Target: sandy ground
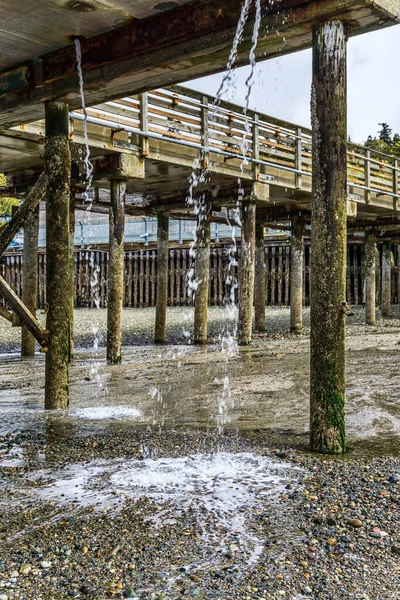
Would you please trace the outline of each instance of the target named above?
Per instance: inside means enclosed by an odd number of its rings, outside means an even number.
[[[17,355],[19,331],[1,325],[0,394],[0,600],[55,600],[73,597],[163,599],[212,598],[231,599],[400,600],[400,469],[399,465],[400,375],[398,368],[400,321],[394,316],[372,328],[363,326],[363,310],[357,306],[349,318],[347,340],[346,422],[350,453],[344,458],[317,457],[307,452],[309,363],[308,310],[303,336],[289,336],[289,310],[276,308],[267,310],[268,335],[255,334],[252,347],[242,349],[229,360],[220,350],[219,336],[225,325],[224,310],[210,309],[210,346],[198,349],[188,344],[184,332],[191,329],[183,309],[168,310],[169,345],[152,346],[154,310],[125,310],[123,365],[109,367],[104,362],[105,311],[76,311],[76,357],[71,368],[70,410],[46,413],[43,409],[44,355],[22,360]],[[100,351],[93,352],[94,326],[100,334]]]

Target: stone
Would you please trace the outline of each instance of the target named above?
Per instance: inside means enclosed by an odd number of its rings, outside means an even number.
[[[391,553],[393,554],[400,555],[400,546],[393,545],[392,547],[391,545]]]
[[[334,538],[330,538],[327,540],[327,544],[332,547],[337,545],[337,540]]]
[[[0,594],[0,600],[8,600],[8,596],[4,594]]]
[[[393,475],[388,478],[389,483],[398,483],[400,481],[400,477],[396,475]]]
[[[49,561],[45,561],[45,560],[40,563],[40,566],[44,569],[50,568],[52,565],[53,564]]]
[[[123,596],[123,598],[126,598],[137,599],[138,597],[135,593],[132,588],[128,587],[126,588],[124,588],[122,592]]]
[[[23,563],[20,568],[19,572],[21,575],[25,575],[29,574],[32,569],[32,567],[31,565],[27,563]]]
[[[348,519],[346,523],[351,527],[355,528],[359,528],[362,527],[362,521],[358,519],[354,518],[350,518],[352,519]]]

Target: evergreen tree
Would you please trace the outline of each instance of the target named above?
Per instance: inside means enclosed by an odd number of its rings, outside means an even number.
[[[381,126],[381,130],[379,132],[379,139],[389,146],[393,145],[392,144],[392,130],[387,123],[379,123],[377,124]]]

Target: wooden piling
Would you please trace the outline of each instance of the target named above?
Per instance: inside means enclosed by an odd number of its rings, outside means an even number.
[[[75,267],[75,190],[72,189],[70,196],[69,214],[70,220],[69,219],[70,238],[69,236],[70,244],[70,352],[69,357],[71,361],[74,354],[74,320],[75,298],[75,279],[74,275]]]
[[[376,322],[376,252],[375,233],[371,230],[367,230],[365,236],[365,243],[364,262],[366,294],[365,298],[366,306],[366,324],[369,325],[374,326]]]
[[[290,329],[292,333],[301,333],[302,329],[303,284],[303,270],[304,248],[304,224],[297,218],[292,218],[291,245],[291,257],[290,280]]]
[[[239,311],[238,334],[238,341],[239,345],[247,345],[251,343],[252,327],[252,321],[254,290],[255,245],[255,228],[256,206],[254,200],[244,200],[242,206],[241,254],[241,263],[239,293]]]
[[[391,249],[391,245],[390,241],[386,241],[383,243],[382,254],[382,269],[381,300],[381,313],[384,318],[389,318],[391,310],[391,258],[392,254]]]
[[[337,21],[317,24],[313,31],[313,72],[311,105],[313,137],[312,225],[311,288],[311,350],[310,373],[310,443],[313,450],[323,453],[340,453],[345,451],[344,397],[345,387],[345,327],[346,305],[346,208],[347,192],[346,183],[347,159],[346,52],[347,41],[344,23]]]
[[[46,355],[45,384],[45,408],[50,409],[64,409],[68,407],[69,378],[70,300],[70,264],[69,219],[70,179],[71,160],[68,135],[69,123],[69,111],[66,103],[55,101],[47,101],[45,107],[46,131],[45,164],[47,178],[46,197],[46,237],[47,259],[47,299],[48,307],[46,327],[48,331],[48,349]]]
[[[255,329],[260,332],[266,331],[265,320],[266,288],[265,250],[264,241],[264,226],[262,221],[256,220],[256,226],[255,265],[254,298],[255,322]]]
[[[23,269],[22,290],[22,300],[33,316],[36,316],[37,304],[38,280],[38,243],[39,221],[39,205],[37,205],[35,210],[31,213],[24,225]],[[21,356],[26,357],[34,356],[35,352],[35,338],[26,326],[22,323],[21,334]]]
[[[109,215],[109,250],[108,283],[107,322],[107,361],[111,364],[121,363],[121,339],[123,296],[124,264],[124,242],[126,181],[112,179],[110,183],[111,199],[111,203]]]
[[[167,215],[162,212],[157,212],[157,278],[155,330],[155,343],[164,343],[166,339],[166,316],[168,297],[168,234],[169,220]]]
[[[197,288],[195,292],[194,331],[194,343],[201,345],[207,343],[207,325],[208,309],[209,287],[210,253],[210,233],[209,206],[207,201],[203,199],[197,219],[197,238],[195,264],[195,272],[197,284]]]

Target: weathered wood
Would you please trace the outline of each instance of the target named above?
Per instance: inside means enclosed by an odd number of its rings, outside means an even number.
[[[27,55],[17,47],[11,61],[3,63],[4,69],[0,79],[1,98],[0,105],[1,125],[5,127],[18,120],[28,122],[42,116],[41,103],[49,98],[68,98],[72,106],[80,106],[76,69],[75,49],[73,43],[66,46],[66,33],[77,32],[90,39],[82,40],[82,60],[87,92],[87,105],[168,83],[187,80],[224,70],[242,7],[238,0],[208,0],[179,6],[163,5],[168,15],[163,12],[147,18],[129,18],[129,10],[120,3],[112,18],[115,7],[105,2],[101,12],[103,16],[107,4],[110,12],[109,21],[100,18],[98,27],[89,26],[96,18],[79,18],[76,12],[76,24],[67,26],[64,31],[54,23],[55,7],[45,20],[35,24],[35,41]],[[311,31],[313,24],[329,18],[351,19],[351,35],[394,24],[398,16],[397,3],[393,0],[360,1],[356,0],[282,0],[278,3],[262,0],[263,24],[256,50],[257,57],[269,58],[309,47],[311,43]],[[242,42],[239,46],[236,60],[238,65],[247,63],[254,23],[255,8],[252,4]],[[10,15],[9,24],[18,22],[19,14],[7,6]],[[4,19],[5,44],[11,35],[7,27],[8,19]],[[121,15],[124,26],[115,28],[113,24]],[[24,27],[20,34],[22,38],[31,38]],[[54,30],[60,32],[54,42]],[[282,36],[286,37],[287,43],[282,43]],[[58,10],[66,10],[61,3]],[[45,53],[49,47],[54,51]]]
[[[345,386],[345,326],[346,304],[346,227],[347,195],[346,190],[347,160],[346,51],[347,42],[344,22],[327,22],[315,26],[313,34],[313,73],[311,106],[313,133],[312,249],[311,326],[310,397],[310,445],[313,450],[323,453],[339,453],[345,451],[344,396]]]
[[[302,329],[302,315],[303,293],[303,270],[304,248],[304,225],[298,218],[292,218],[291,253],[290,286],[290,329],[292,333],[301,333]]]
[[[382,280],[381,287],[381,313],[384,318],[389,318],[391,309],[391,257],[392,259],[391,245],[390,241],[386,241],[383,243],[382,254],[382,269],[381,276]]]
[[[70,292],[69,290],[70,298],[70,311],[69,315],[70,323],[70,344],[69,359],[72,360],[74,353],[74,320],[75,298],[75,191],[71,190],[69,209],[69,222],[70,266]]]
[[[107,322],[107,361],[111,364],[121,363],[121,344],[122,322],[123,292],[124,270],[124,239],[125,217],[125,204],[126,182],[114,179],[110,180],[111,202],[109,214],[109,254],[108,277]]]
[[[47,258],[47,299],[48,307],[46,327],[48,331],[48,350],[46,354],[45,383],[45,409],[67,409],[69,401],[69,366],[70,344],[70,258],[69,225],[70,182],[71,160],[69,144],[69,114],[68,105],[62,102],[48,101],[45,108],[46,126],[45,169],[47,177],[46,196],[46,236]]]
[[[197,237],[195,263],[195,271],[197,286],[195,291],[194,330],[194,343],[199,345],[207,343],[207,328],[209,285],[210,259],[210,233],[209,206],[207,201],[204,198],[201,202],[197,220]]]
[[[156,303],[155,332],[155,343],[164,343],[166,340],[166,315],[168,300],[168,232],[169,220],[166,214],[159,212],[157,215],[157,280]]]
[[[13,313],[7,310],[7,309],[0,305],[0,316],[5,319],[9,321],[11,324],[13,321]]]
[[[38,243],[39,221],[39,204],[25,221],[24,232],[23,267],[22,301],[31,313],[36,317],[37,303],[38,275]],[[21,334],[21,356],[25,357],[34,356],[35,352],[35,339],[29,330],[26,325],[22,325]]]
[[[36,183],[30,191],[25,199],[14,214],[11,220],[7,224],[0,228],[0,255],[4,253],[11,242],[20,229],[22,228],[27,220],[35,211],[40,202],[45,199],[46,185],[46,177],[45,173],[42,173]]]
[[[255,231],[256,205],[254,201],[250,200],[244,200],[242,206],[241,252],[241,263],[239,295],[238,345],[247,345],[251,343],[252,327],[252,320],[254,293],[255,242]]]
[[[255,254],[255,270],[254,293],[255,328],[258,331],[263,332],[266,330],[265,321],[266,288],[265,277],[266,273],[265,266],[264,225],[257,219],[256,226],[256,231],[255,235],[256,239]]]
[[[375,235],[374,231],[368,230],[370,231],[366,231],[365,238],[364,268],[365,274],[366,300],[366,324],[369,325],[374,326],[376,322],[376,252]]]
[[[42,347],[45,347],[47,342],[46,333],[42,328],[40,324],[27,308],[5,280],[0,275],[0,296],[4,298],[21,320],[27,327],[32,334]],[[4,314],[0,316],[5,316],[9,321],[9,317]],[[13,313],[11,317],[11,323],[13,320]]]

